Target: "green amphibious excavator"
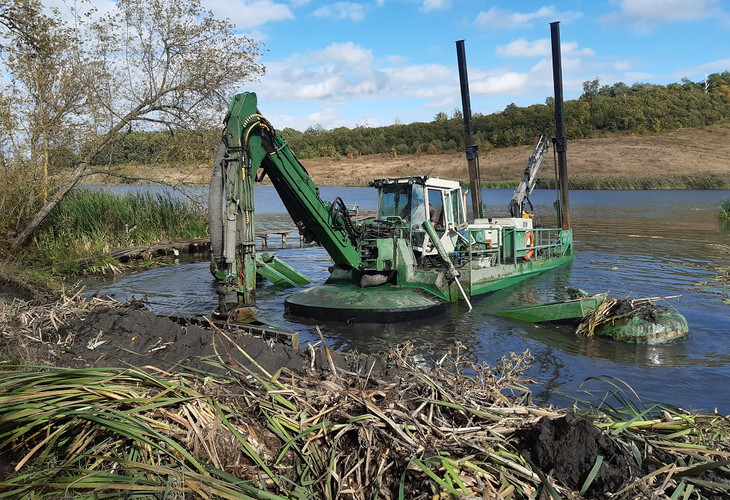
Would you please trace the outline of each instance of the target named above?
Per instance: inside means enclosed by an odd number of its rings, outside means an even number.
[[[355,223],[340,197],[331,202],[320,199],[318,189],[305,169],[272,125],[259,113],[256,95],[248,92],[237,95],[230,104],[221,141],[211,175],[209,209],[213,273],[221,282],[217,315],[242,321],[256,317],[256,274],[290,285],[307,284],[307,280],[274,256],[257,256],[254,228],[254,182],[268,176],[305,241],[322,245],[333,260],[329,278],[321,285],[302,288],[284,301],[288,315],[327,321],[391,322],[423,317],[443,312],[453,303],[463,302],[471,310],[471,297],[499,290],[573,259],[573,238],[568,211],[566,144],[564,135],[560,40],[556,22],[551,24],[555,105],[558,196],[558,228],[534,227],[532,215],[524,209],[534,185],[535,175],[549,144],[542,136],[524,172],[522,181],[509,206],[510,217],[486,218],[480,196],[477,146],[472,143],[471,112],[463,40],[457,42],[467,157],[472,188],[473,220],[467,220],[466,196],[458,182],[424,176],[374,180],[369,184],[379,191],[376,218]],[[237,302],[228,304],[225,297],[235,291]]]
[[[255,314],[256,273],[274,271],[289,275],[290,281],[303,283],[292,270],[275,258],[257,259],[254,225],[253,189],[255,180],[268,176],[305,241],[323,246],[332,259],[331,275],[323,285],[302,288],[285,300],[285,311],[293,316],[332,321],[389,322],[420,318],[445,311],[453,302],[463,302],[470,308],[470,298],[500,289],[570,261],[573,253],[571,229],[534,227],[532,217],[480,218],[468,222],[464,197],[459,182],[425,176],[374,180],[369,184],[378,190],[377,216],[372,220],[354,222],[341,198],[324,202],[306,170],[271,124],[259,113],[255,93],[241,93],[230,104],[223,136],[211,177],[209,214],[213,254],[212,271],[221,281],[219,315],[233,313],[240,319]],[[235,292],[236,304],[225,304],[225,294]]]
[[[465,197],[459,182],[423,176],[374,180],[369,184],[379,192],[375,219],[354,222],[340,197],[331,202],[321,200],[318,188],[274,126],[260,114],[255,93],[241,93],[231,101],[225,120],[225,128],[212,171],[209,204],[213,273],[221,282],[217,315],[242,321],[256,316],[256,273],[295,286],[307,280],[274,256],[257,256],[254,227],[254,183],[268,176],[304,240],[322,245],[333,261],[328,279],[321,285],[304,287],[287,297],[284,308],[289,315],[324,321],[395,322],[437,314],[460,302],[471,308],[471,297],[492,292],[571,261],[573,254],[572,232],[567,211],[567,174],[565,170],[565,137],[553,140],[558,154],[558,228],[535,227],[531,215],[524,210],[524,202],[534,186],[534,176],[548,145],[544,138],[539,141],[510,207],[510,217],[485,218],[478,188],[472,189],[473,220],[467,220]],[[478,162],[476,178],[472,175],[478,149],[471,142],[471,123],[462,40],[458,43],[461,84],[471,185],[478,186]],[[562,84],[555,84],[557,135],[562,136]],[[555,63],[559,58],[559,37],[553,39],[554,75],[560,75]],[[236,303],[226,303],[226,296],[235,291]]]

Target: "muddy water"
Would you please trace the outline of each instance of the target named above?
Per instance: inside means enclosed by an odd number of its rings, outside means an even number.
[[[596,400],[617,387],[629,394],[626,384],[639,394],[647,405],[653,400],[692,409],[715,410],[730,415],[730,392],[726,388],[730,373],[730,303],[730,283],[715,280],[719,267],[730,267],[730,224],[719,221],[716,215],[719,202],[730,195],[730,191],[576,191],[570,197],[576,254],[572,264],[475,301],[473,312],[457,307],[438,320],[384,325],[320,325],[330,347],[367,353],[383,352],[395,344],[410,340],[425,357],[438,360],[457,340],[465,345],[472,359],[492,364],[504,354],[529,350],[536,360],[527,374],[538,383],[534,388],[536,402],[569,405],[577,398]],[[576,337],[571,331],[489,316],[489,312],[534,301],[563,300],[566,287],[579,288],[591,293],[608,292],[611,296],[635,298],[682,295],[667,301],[688,319],[691,335],[684,341],[659,346],[631,345],[602,339]],[[113,280],[88,282],[88,291],[98,290],[122,298],[147,296],[151,307],[162,313],[189,315],[207,313],[217,305],[207,262],[175,265]],[[267,287],[258,291],[258,300],[263,316],[282,327],[300,332],[304,342],[318,339],[315,326],[283,317],[283,301],[290,291]],[[300,248],[291,237],[289,247],[277,250],[277,255],[319,283],[326,278],[330,259],[320,247]],[[272,188],[256,187],[257,224],[259,229],[291,227],[291,222]],[[343,198],[347,204],[357,204],[364,209],[375,208],[374,190],[355,188],[322,188],[322,199]],[[511,191],[497,190],[483,192],[490,213],[504,217]],[[554,225],[551,191],[533,192],[532,201],[538,214],[548,214],[541,222]]]

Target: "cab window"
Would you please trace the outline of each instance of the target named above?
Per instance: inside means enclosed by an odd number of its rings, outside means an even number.
[[[394,183],[385,185],[380,188],[380,192],[378,214],[378,218],[383,219],[392,216],[398,216],[405,219],[410,216],[410,195],[410,186],[406,184]]]
[[[451,191],[451,219],[455,227],[459,227],[465,223],[465,219],[463,207],[463,202],[461,192],[462,190],[456,189]]]
[[[445,219],[444,208],[443,195],[442,191],[435,189],[428,189],[429,216],[432,223],[438,228],[443,228]]]

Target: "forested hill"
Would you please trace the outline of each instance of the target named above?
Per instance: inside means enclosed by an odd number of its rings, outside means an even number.
[[[565,101],[566,132],[569,139],[585,139],[611,134],[639,135],[730,122],[730,72],[710,74],[704,82],[683,81],[664,86],[644,83],[628,86],[622,83],[601,86],[598,79],[583,83],[584,92],[579,99]],[[389,154],[394,155],[463,151],[464,145],[462,113],[455,111],[450,117],[441,112],[430,123],[395,124],[390,126],[325,129],[319,125],[302,132],[287,128],[280,131],[298,157],[303,159],[327,157],[354,157],[373,154]],[[205,162],[212,158],[220,138],[220,129],[198,132],[134,132],[124,135],[103,158],[98,158],[99,164],[150,164],[176,162]],[[522,107],[511,104],[502,111],[486,115],[476,112],[473,117],[474,139],[480,150],[532,144],[541,133],[554,134],[554,101],[549,97],[545,103]]]
[[[708,76],[708,85],[686,81],[665,86],[648,84],[600,86],[598,80],[584,83],[584,94],[578,99],[565,102],[566,133],[569,139],[591,138],[606,133],[622,132],[633,135],[714,124],[730,120],[730,71]],[[299,157],[310,158],[340,155],[362,155],[393,152],[398,154],[437,152],[460,150],[464,147],[464,127],[461,113],[455,112],[450,118],[441,112],[433,122],[370,128],[360,127],[353,129],[341,128],[325,131],[320,128],[311,128],[302,133],[286,128],[282,133]],[[521,108],[511,103],[504,111],[487,115],[477,113],[473,115],[474,138],[481,150],[503,147],[534,144],[536,137],[543,133],[554,134],[554,103],[551,97],[546,103]]]

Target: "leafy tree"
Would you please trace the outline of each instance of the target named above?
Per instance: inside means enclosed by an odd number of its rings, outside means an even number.
[[[89,168],[93,160],[117,143],[121,132],[139,129],[162,128],[173,130],[212,128],[212,121],[227,104],[228,99],[243,82],[256,78],[264,70],[257,60],[260,55],[260,46],[247,37],[235,34],[231,23],[216,18],[201,7],[201,0],[119,0],[110,14],[94,19],[91,11],[79,12],[77,19],[89,19],[83,23],[74,23],[74,30],[70,30],[58,17],[54,19],[52,32],[61,39],[51,47],[49,56],[56,60],[75,60],[79,71],[68,75],[70,88],[84,88],[83,99],[76,100],[71,114],[85,148],[69,179],[63,183],[40,209],[15,240],[15,246],[23,244],[48,214],[83,176],[96,172]],[[40,115],[58,103],[48,102],[38,93],[40,101],[31,103],[34,113]],[[34,52],[31,47],[24,52],[13,52],[10,57],[20,56],[31,60]],[[22,72],[12,73],[12,78],[30,88]],[[33,24],[30,37],[41,38],[40,28]],[[36,0],[10,0],[16,5]],[[12,17],[12,11],[5,8],[2,12]],[[38,71],[53,70],[45,67]]]
[[[78,50],[78,32],[60,22],[60,17],[56,11],[50,17],[43,14],[41,4],[32,0],[19,1],[15,12],[17,23],[25,29],[15,37],[8,48],[10,55],[5,65],[14,84],[11,88],[13,103],[23,135],[27,137],[26,148],[31,166],[39,166],[42,172],[42,198],[46,201],[49,188],[49,172],[51,161],[51,150],[60,148],[75,149],[78,123],[74,118],[82,110],[89,86],[93,84],[94,76],[93,68]]]
[[[584,96],[589,96],[596,95],[599,90],[600,84],[599,77],[591,81],[584,81],[583,85]]]

